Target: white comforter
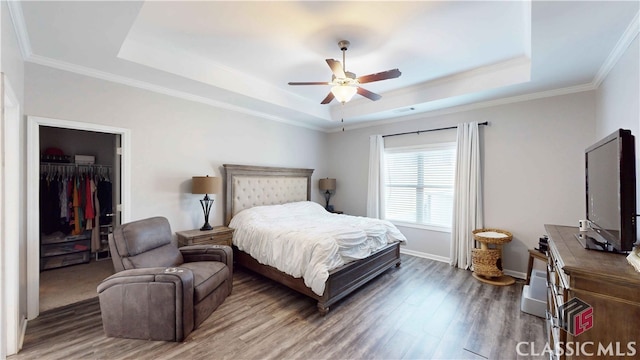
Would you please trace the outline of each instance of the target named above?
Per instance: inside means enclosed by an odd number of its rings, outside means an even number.
[[[336,268],[356,259],[364,258],[389,243],[399,241],[406,242],[404,235],[389,221],[369,218],[334,214],[328,212],[320,205],[314,202],[305,201],[280,205],[260,206],[244,210],[234,216],[229,226],[234,229],[233,242],[239,249],[249,254],[259,262],[276,268],[294,277],[302,277],[305,283],[315,294],[322,295],[330,270]]]

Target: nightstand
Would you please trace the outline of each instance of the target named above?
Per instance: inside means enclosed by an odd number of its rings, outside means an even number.
[[[210,230],[202,231],[198,229],[176,232],[179,246],[210,244],[217,245],[223,245],[232,246],[232,236],[234,229],[223,226],[217,226]]]

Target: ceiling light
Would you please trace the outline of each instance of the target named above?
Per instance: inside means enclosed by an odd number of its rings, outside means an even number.
[[[337,100],[344,104],[345,103],[351,100],[353,96],[357,93],[357,87],[348,85],[336,85],[331,88],[331,91]]]

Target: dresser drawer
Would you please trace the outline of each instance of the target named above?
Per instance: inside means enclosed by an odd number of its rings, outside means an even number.
[[[231,246],[232,244],[233,229],[222,226],[218,226],[211,230],[202,231],[198,230],[192,230],[177,232],[179,246],[200,245],[224,245]]]
[[[223,236],[216,236],[212,235],[200,236],[188,239],[183,239],[183,245],[194,245],[209,244],[226,245],[231,246],[232,240],[231,234]]]

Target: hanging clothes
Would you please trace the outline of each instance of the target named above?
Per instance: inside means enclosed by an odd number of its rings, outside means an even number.
[[[92,181],[90,175],[85,175],[84,181],[85,185],[84,187],[85,189],[83,193],[85,197],[84,206],[84,216],[86,223],[86,229],[89,230],[93,229],[93,220],[95,216],[94,212],[93,199],[94,188],[95,186]]]
[[[93,178],[91,181],[94,189],[93,196],[95,214],[94,221],[94,226],[92,230],[91,245],[91,251],[94,252],[98,251],[102,246],[100,236],[100,225],[101,223],[99,213],[100,215],[100,203],[99,199],[96,184]]]
[[[41,175],[39,199],[40,229],[43,235],[50,235],[58,231],[66,235],[79,235],[91,230],[92,244],[91,249],[95,252],[101,248],[99,229],[100,224],[110,224],[112,213],[112,185],[108,176],[109,172],[108,167],[99,165],[95,167],[91,165],[63,164],[42,164],[40,168]],[[101,201],[107,205],[102,207]]]
[[[74,184],[73,191],[73,197],[74,219],[74,229],[72,233],[74,235],[79,235],[81,232],[81,224],[80,215],[81,207],[78,187],[79,187],[78,179],[76,176],[73,183]]]

